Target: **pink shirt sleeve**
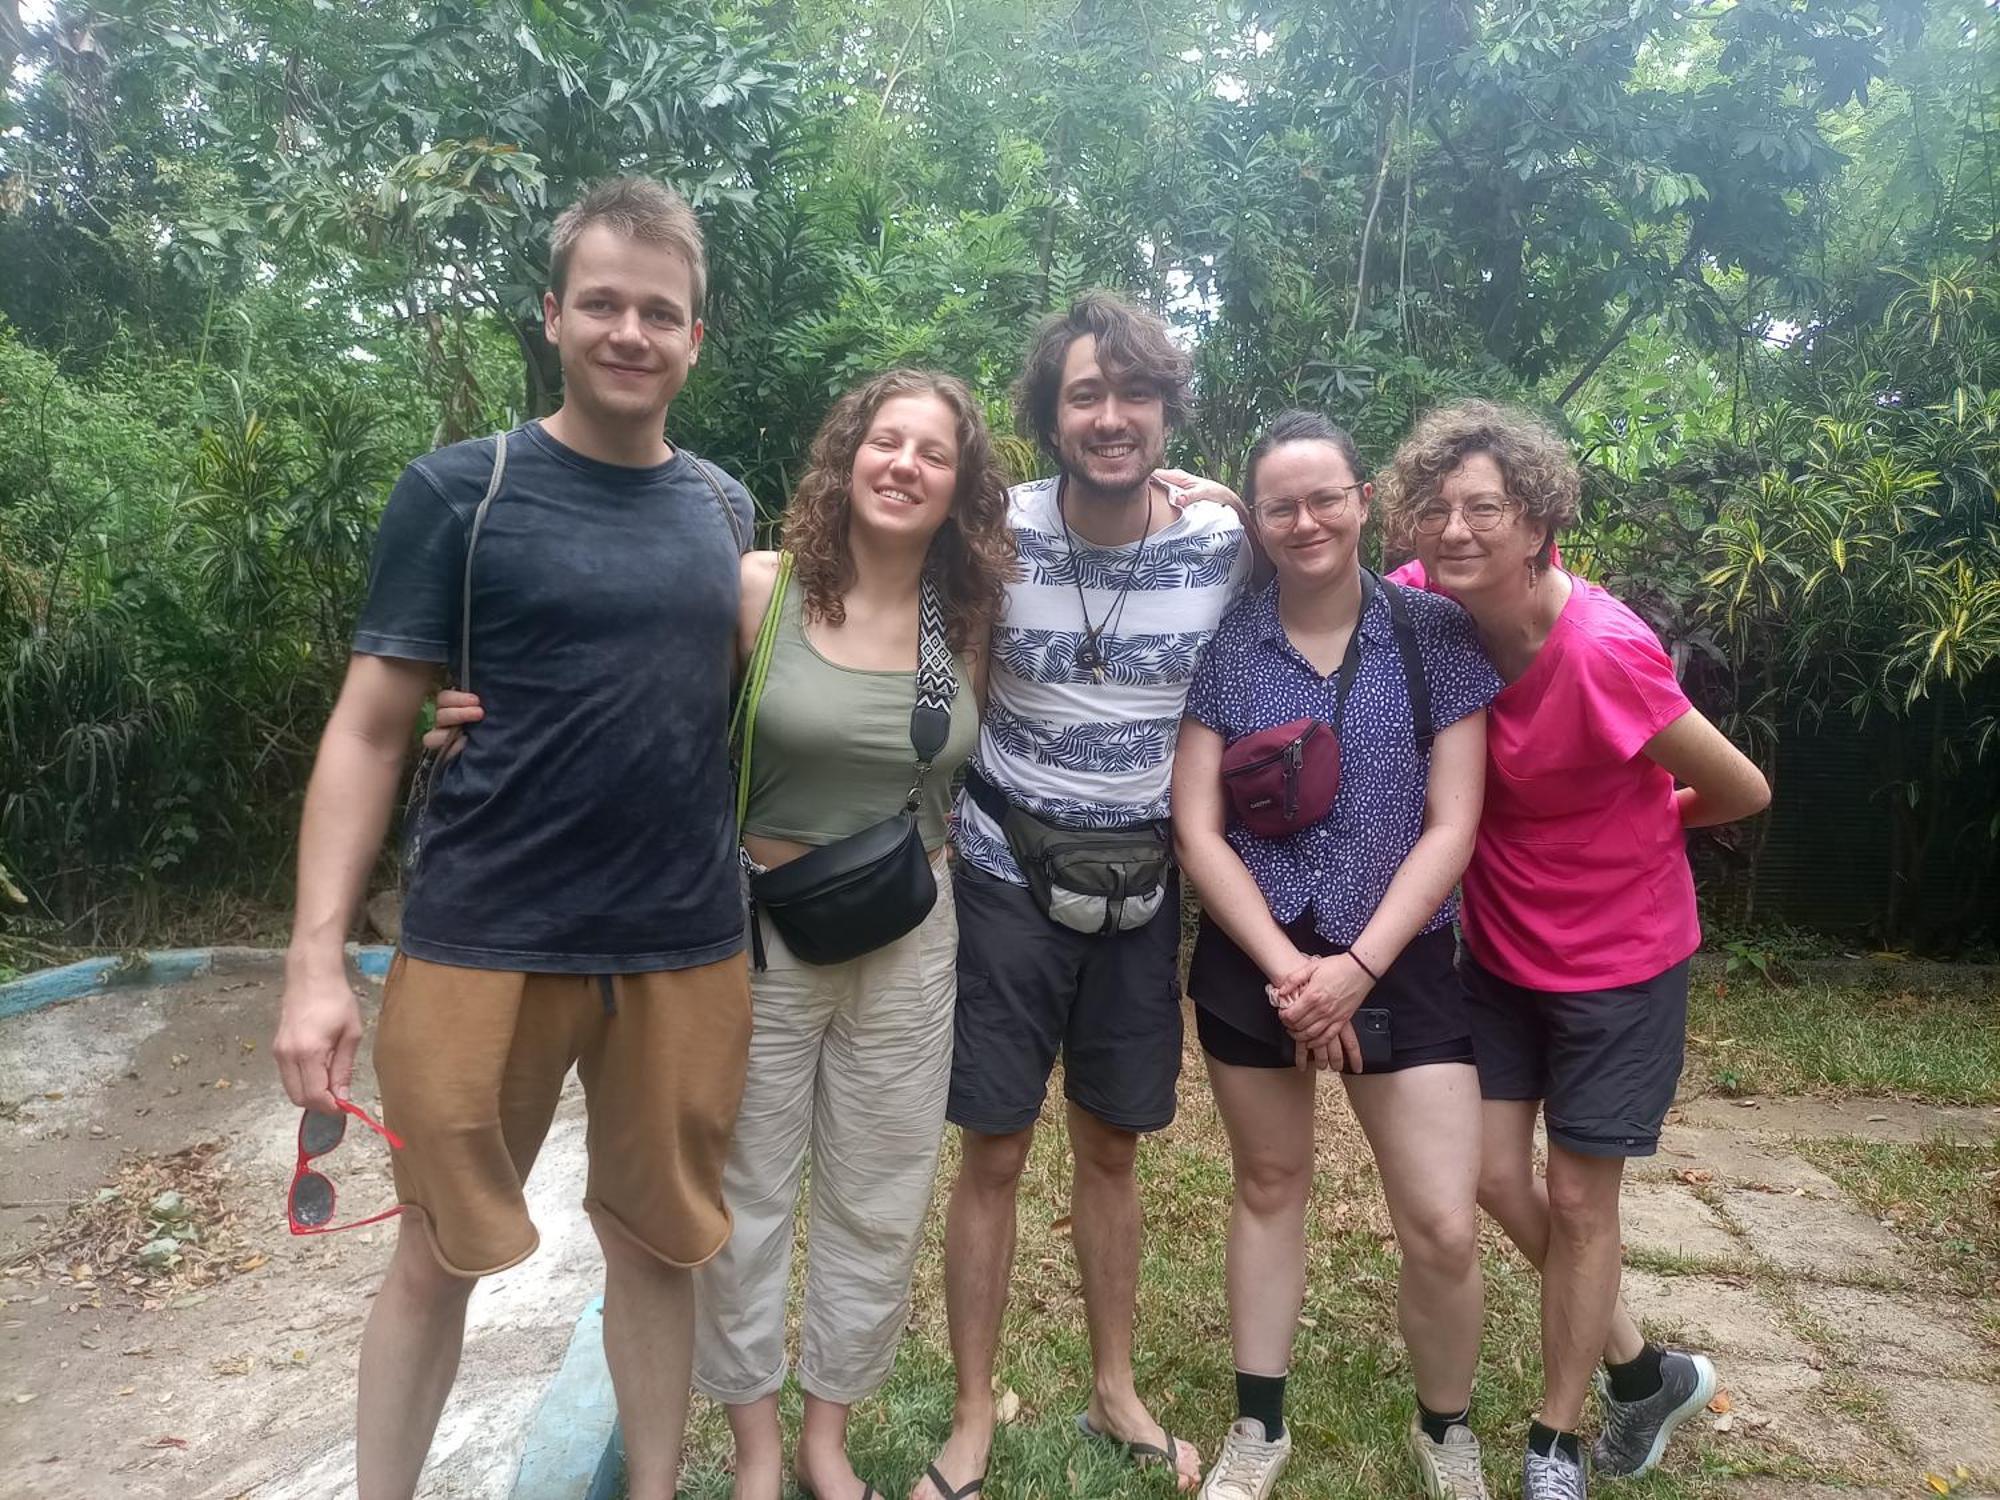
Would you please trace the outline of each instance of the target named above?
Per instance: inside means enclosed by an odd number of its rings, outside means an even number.
[[[1597,736],[1622,760],[1635,755],[1654,735],[1684,715],[1691,706],[1674,673],[1670,658],[1649,631],[1617,630],[1592,634],[1577,644],[1573,666],[1578,703],[1589,716]]]

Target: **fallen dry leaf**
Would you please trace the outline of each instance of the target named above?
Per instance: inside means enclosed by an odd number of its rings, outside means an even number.
[[[1693,1168],[1676,1169],[1673,1176],[1687,1185],[1697,1185],[1709,1183],[1714,1180],[1714,1173],[1711,1169]]]
[[[1733,1401],[1729,1391],[1725,1389],[1720,1389],[1708,1404],[1708,1410],[1720,1414],[1729,1413],[1733,1408]]]
[[[1950,1481],[1935,1473],[1926,1473],[1924,1477],[1926,1485],[1938,1495],[1949,1495],[1953,1486]]]
[[[137,1388],[129,1385],[120,1389],[115,1393],[121,1397],[133,1395]]]
[[[1072,1216],[1066,1214],[1055,1218],[1051,1223],[1050,1232],[1058,1236],[1070,1234],[1073,1226]]]
[[[162,1435],[143,1445],[152,1448],[172,1448],[184,1450],[189,1447],[189,1442],[186,1438],[169,1435]]]
[[[1018,1394],[1009,1388],[1000,1397],[996,1405],[995,1412],[996,1421],[1001,1425],[1011,1424],[1019,1416],[1021,1404]]]
[[[269,1256],[262,1252],[257,1252],[238,1262],[234,1268],[239,1272],[249,1272],[260,1268],[268,1262]]]
[[[25,1405],[37,1399],[36,1393],[19,1393],[14,1396],[14,1402],[18,1405]]]
[[[251,1368],[251,1361],[246,1355],[216,1362],[212,1367],[213,1373],[219,1377],[240,1376],[247,1375]]]
[[[1732,1431],[1736,1420],[1733,1413],[1725,1413],[1717,1418],[1712,1425],[1713,1431],[1722,1434],[1727,1434]]]

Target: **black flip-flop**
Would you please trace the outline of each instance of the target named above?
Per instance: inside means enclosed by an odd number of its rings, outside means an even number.
[[[955,1490],[933,1462],[927,1465],[926,1475],[937,1491],[942,1500],[969,1500],[972,1496],[981,1494],[986,1476],[983,1474]]]
[[[1122,1450],[1136,1467],[1162,1466],[1175,1475],[1177,1486],[1181,1475],[1177,1461],[1179,1446],[1189,1446],[1162,1427],[1166,1440],[1166,1447],[1144,1442],[1126,1441],[1095,1427],[1086,1411],[1076,1416],[1076,1424],[1080,1432],[1087,1438]]]

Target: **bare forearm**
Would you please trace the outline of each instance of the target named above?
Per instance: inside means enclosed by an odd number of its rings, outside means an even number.
[[[1288,976],[1299,960],[1298,951],[1274,918],[1251,873],[1224,837],[1204,831],[1177,833],[1176,846],[1181,865],[1200,897],[1204,911],[1274,982]]]
[[[295,918],[288,963],[309,968],[340,964],[340,949],[355,915],[368,874],[377,860],[397,793],[404,756],[401,744],[390,745],[340,726],[336,720],[324,735],[306,798],[300,834]]]
[[[1411,940],[1439,910],[1462,875],[1472,852],[1474,831],[1449,825],[1434,825],[1426,829],[1398,869],[1375,912],[1351,946],[1376,976],[1386,972]]]
[[[1761,811],[1769,802],[1768,792],[1745,786],[1735,797],[1721,797],[1704,793],[1693,787],[1683,786],[1676,790],[1675,797],[1682,826],[1690,829],[1717,826],[1737,821]]]

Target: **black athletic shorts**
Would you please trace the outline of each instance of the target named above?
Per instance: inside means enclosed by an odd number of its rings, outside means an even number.
[[[1038,1118],[1054,1061],[1063,1057],[1068,1100],[1112,1127],[1140,1132],[1162,1129],[1174,1118],[1183,1033],[1178,968],[1180,905],[1176,875],[1153,919],[1141,928],[1094,937],[1050,921],[1026,889],[960,861],[954,877],[959,939],[953,1064],[947,1116],[952,1123],[980,1134],[1003,1135],[1026,1129]]]
[[[1690,961],[1685,960],[1649,979],[1630,986],[1579,992],[1551,992],[1517,986],[1484,970],[1468,953],[1461,957],[1482,1096],[1494,1100],[1541,1100],[1550,1138],[1577,1154],[1610,1157],[1655,1155],[1664,1118],[1673,1101],[1684,1059]]]
[[[1242,1067],[1285,1068],[1295,1065],[1295,1046],[1265,994],[1266,977],[1260,968],[1226,933],[1203,914],[1189,968],[1188,991],[1196,1006],[1197,1035],[1206,1054],[1221,1063]],[[1371,990],[1363,1005],[1390,1011],[1390,1063],[1364,1071],[1373,1075],[1436,1063],[1471,1063],[1473,1051],[1460,980],[1454,968],[1455,934],[1449,927],[1414,938]],[[1319,956],[1345,951],[1317,934],[1311,907],[1284,930],[1300,952]]]

